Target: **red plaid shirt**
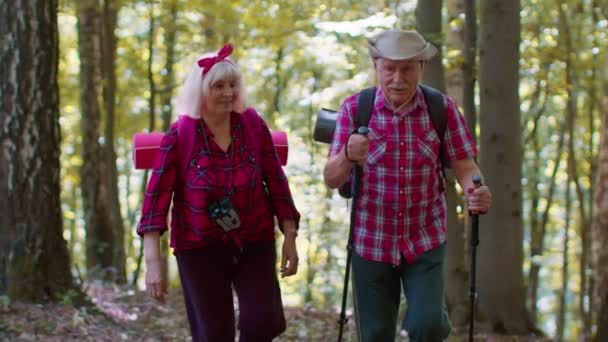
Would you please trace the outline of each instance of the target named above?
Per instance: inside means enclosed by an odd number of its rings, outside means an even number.
[[[409,264],[423,253],[437,247],[446,241],[446,207],[439,155],[440,141],[429,115],[422,91],[418,88],[413,102],[396,115],[386,103],[382,89],[378,87],[370,121],[369,145],[368,158],[363,170],[355,223],[354,238],[355,251],[365,259],[399,265],[402,254]],[[478,153],[463,117],[450,97],[444,96],[447,120],[447,125],[444,137],[443,151],[448,160],[459,160],[472,158]],[[353,123],[359,94],[356,93],[345,100],[338,115],[334,137],[329,153],[331,157],[340,152],[349,135],[354,129]]]
[[[232,113],[230,121],[232,142],[227,152],[222,151],[212,138],[214,136],[201,118],[198,123],[190,162],[183,181],[181,177],[178,147],[177,126],[175,122],[161,141],[160,152],[156,160],[147,188],[143,205],[141,218],[137,230],[138,234],[154,231],[166,232],[168,211],[173,198],[171,226],[171,246],[175,251],[184,250],[232,239],[238,246],[242,243],[274,239],[275,215],[281,223],[284,219],[293,219],[298,225],[300,216],[294,205],[287,180],[277,157],[269,130],[264,122],[263,136],[253,138],[261,140],[257,145],[252,143],[251,136],[246,130],[240,114]],[[231,199],[241,221],[241,228],[225,233],[211,217],[207,208],[214,201],[220,200],[229,193],[231,188],[233,193]],[[261,153],[257,154],[255,150],[256,145],[261,147]],[[261,155],[261,160],[256,160],[257,155]]]

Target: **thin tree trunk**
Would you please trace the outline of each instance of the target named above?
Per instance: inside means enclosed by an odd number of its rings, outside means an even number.
[[[275,127],[277,118],[281,111],[280,104],[281,99],[282,95],[282,90],[286,88],[285,80],[282,76],[283,71],[282,68],[282,64],[284,61],[284,56],[285,50],[284,46],[280,46],[277,51],[275,58],[275,87],[272,107],[269,111],[267,118],[268,123],[271,127]]]
[[[121,211],[120,199],[118,187],[118,172],[116,162],[117,158],[114,146],[115,110],[116,86],[115,66],[116,54],[116,41],[115,30],[118,10],[113,0],[103,0],[103,6],[102,27],[103,39],[102,60],[104,112],[105,116],[105,136],[104,157],[107,168],[107,173],[105,181],[108,189],[108,196],[110,221],[112,225],[114,238],[113,249],[113,266],[116,271],[115,280],[120,283],[126,283],[126,274],[125,235],[124,224]]]
[[[544,253],[544,244],[547,227],[549,219],[549,214],[553,205],[554,196],[556,185],[556,180],[562,158],[562,154],[565,143],[565,124],[561,124],[562,127],[558,143],[554,165],[550,180],[548,191],[545,197],[547,203],[541,216],[538,228],[532,232],[531,251],[531,257],[532,261],[528,277],[529,287],[529,301],[532,313],[532,320],[535,321],[537,313],[537,298],[539,279],[539,275],[541,264],[534,260],[541,257]]]
[[[172,101],[175,76],[173,71],[173,67],[175,63],[175,48],[177,32],[178,9],[177,0],[171,0],[166,4],[168,15],[164,15],[167,19],[163,26],[165,31],[164,42],[166,52],[164,72],[161,82],[163,90],[159,93],[162,125],[162,130],[167,131],[170,127],[173,109],[171,99]],[[163,269],[167,277],[166,281],[169,282],[169,234],[163,234],[160,240],[162,264]]]
[[[586,237],[588,234],[588,222],[585,210],[585,196],[579,182],[576,157],[575,140],[575,131],[577,111],[577,100],[576,96],[578,85],[578,80],[575,75],[575,66],[572,57],[575,52],[572,46],[572,34],[570,30],[570,25],[564,8],[565,4],[559,2],[557,3],[559,14],[559,33],[565,49],[565,71],[567,94],[567,112],[569,137],[568,170],[570,178],[573,181],[578,203],[580,228],[578,232],[581,239],[581,244],[582,248],[580,258],[580,275],[579,312],[581,319],[583,334],[590,329],[590,324],[588,320],[588,314],[584,306],[587,287],[587,278],[586,271],[588,263],[588,256],[589,252],[588,241]]]
[[[557,291],[558,293],[558,310],[556,322],[556,334],[555,341],[560,342],[564,340],[566,306],[566,299],[568,291],[568,271],[569,267],[568,263],[569,243],[569,230],[571,218],[571,187],[570,183],[571,179],[569,172],[565,195],[566,209],[565,225],[563,235],[562,263],[561,282],[562,280],[561,289]],[[568,169],[572,168],[568,165]]]
[[[604,341],[608,340],[608,268],[599,266],[608,265],[608,250],[606,247],[608,244],[608,60],[607,58],[604,66],[603,95],[603,104],[604,110],[599,153],[598,170],[595,185],[594,207],[592,224],[594,264],[596,267],[594,270],[594,282],[595,286],[594,299],[595,306],[593,307],[597,321],[596,325],[598,328],[595,338],[596,342]]]
[[[60,144],[58,70],[59,50],[57,19],[58,1],[17,0],[12,2],[4,1],[0,4],[0,36],[3,42],[3,52],[0,57],[0,122],[2,126],[0,132],[0,234],[0,294],[7,294],[10,298],[31,301],[61,300],[71,290],[76,291],[70,270],[70,260],[66,242],[63,237],[63,228],[60,198]]]
[[[164,71],[162,80],[163,84],[163,91],[160,97],[161,107],[162,130],[167,131],[171,123],[173,110],[172,102],[175,79],[175,74],[173,70],[175,63],[175,57],[176,51],[175,47],[177,39],[178,4],[178,0],[170,0],[167,5],[168,15],[168,19],[164,25],[165,34],[164,38],[166,53]]]
[[[463,67],[464,88],[463,91],[463,108],[466,120],[475,141],[477,143],[477,135],[476,130],[477,122],[477,118],[475,102],[475,84],[477,80],[476,66],[477,46],[477,27],[476,4],[476,0],[465,0],[465,28],[464,53],[465,61]]]
[[[81,123],[82,129],[83,163],[80,171],[86,231],[86,251],[88,275],[96,278],[111,279],[114,261],[113,245],[115,240],[113,223],[111,219],[108,192],[110,191],[104,179],[107,175],[109,166],[103,156],[103,147],[99,144],[101,111],[98,101],[101,96],[101,27],[100,22],[101,14],[98,0],[85,0],[77,3],[78,23],[78,40],[80,60],[80,91],[82,116]]]
[[[149,0],[149,28],[148,55],[147,72],[150,96],[148,100],[149,114],[149,131],[151,132],[155,130],[156,122],[156,111],[155,107],[156,103],[156,85],[153,72],[154,52],[154,44],[156,32],[156,20],[154,10],[155,0]],[[143,258],[143,238],[141,238],[139,251],[135,269],[133,273],[132,284],[136,284],[138,279],[142,260]],[[161,266],[163,277],[164,275],[163,282],[167,285],[168,269],[168,265],[166,256],[161,258]],[[148,170],[146,170],[142,178],[141,189],[141,198],[143,199],[145,195],[146,187],[148,176]]]

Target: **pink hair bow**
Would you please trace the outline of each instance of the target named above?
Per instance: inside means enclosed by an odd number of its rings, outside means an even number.
[[[223,61],[232,54],[233,48],[231,44],[227,44],[219,50],[216,56],[199,59],[197,63],[199,67],[203,68],[203,76],[207,72],[217,63]]]

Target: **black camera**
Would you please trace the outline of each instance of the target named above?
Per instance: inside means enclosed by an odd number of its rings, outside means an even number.
[[[213,202],[207,207],[211,216],[218,224],[223,230],[227,232],[236,229],[240,227],[240,219],[237,212],[234,208],[230,197],[224,197],[222,200]]]

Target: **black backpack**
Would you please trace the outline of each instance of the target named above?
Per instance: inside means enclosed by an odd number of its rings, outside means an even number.
[[[446,158],[443,152],[443,140],[447,124],[443,94],[434,88],[424,85],[419,85],[425,99],[432,124],[440,139],[439,157],[442,168],[442,175],[445,180],[445,168],[449,166],[449,162]],[[372,109],[375,99],[376,87],[362,89],[358,98],[357,105],[357,110],[355,118],[355,130],[361,126],[368,126],[371,116]],[[351,198],[352,196],[351,182],[349,180],[339,188],[339,192],[342,197]]]

